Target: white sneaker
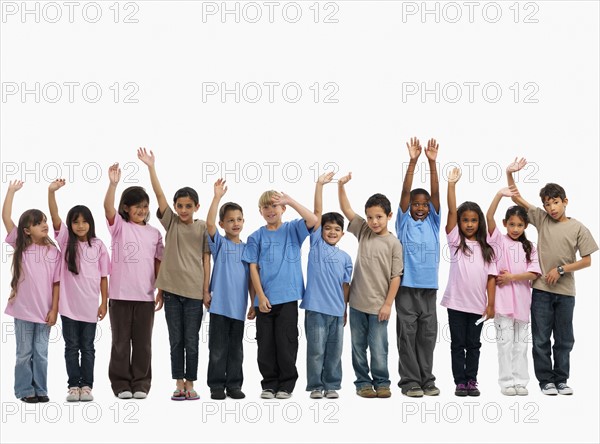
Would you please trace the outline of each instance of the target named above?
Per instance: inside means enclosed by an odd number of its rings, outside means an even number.
[[[82,402],[86,402],[93,401],[94,398],[92,394],[92,390],[89,386],[85,386],[80,389],[80,399]]]
[[[513,386],[507,386],[509,387],[504,387],[501,389],[501,393],[504,395],[509,396],[513,396],[517,395],[517,392],[515,387]]]
[[[335,399],[339,398],[339,395],[336,390],[326,390],[325,393],[325,398],[330,399]]]
[[[541,390],[543,394],[553,396],[558,394],[558,391],[554,383],[547,383]]]
[[[125,391],[121,392],[117,395],[119,399],[130,399],[134,396],[133,395],[131,391]]]
[[[66,398],[66,401],[71,402],[76,402],[80,401],[80,388],[78,387],[70,387],[69,390],[68,394]]]
[[[275,394],[274,390],[270,389],[263,389],[261,393],[261,399],[273,399],[275,398]]]
[[[291,398],[292,394],[284,390],[280,390],[275,394],[276,399],[287,399]]]
[[[524,396],[528,395],[528,391],[526,387],[522,385],[518,384],[516,385],[515,386],[516,394],[520,396]]]
[[[137,391],[133,393],[133,398],[136,399],[146,399],[147,395],[147,393],[142,391]]]
[[[569,387],[566,383],[559,383],[557,387],[558,393],[562,395],[572,395],[573,393],[573,389]]]
[[[316,389],[311,391],[310,396],[311,399],[322,399],[323,397],[323,392],[320,390],[319,390]]]

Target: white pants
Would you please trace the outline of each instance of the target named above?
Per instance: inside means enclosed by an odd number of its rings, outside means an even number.
[[[526,386],[529,381],[527,354],[527,337],[528,323],[519,321],[515,319],[500,315],[496,315],[494,319],[497,336],[498,357],[499,365],[499,384],[501,388],[519,385]]]

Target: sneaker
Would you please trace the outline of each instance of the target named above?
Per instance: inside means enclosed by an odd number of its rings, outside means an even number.
[[[336,390],[326,390],[324,396],[328,399],[338,399],[339,397],[339,395]]]
[[[470,380],[467,385],[468,396],[480,396],[480,392],[478,388],[477,387],[478,383],[474,380]]]
[[[310,394],[310,398],[313,399],[322,399],[323,397],[323,392],[320,390],[312,390]]]
[[[522,385],[518,384],[514,386],[516,387],[515,388],[516,394],[520,396],[524,396],[528,395],[528,391],[526,387]]]
[[[553,396],[558,394],[558,391],[554,383],[546,383],[541,389],[542,393],[546,395],[550,395]]]
[[[278,399],[287,399],[291,398],[292,394],[285,390],[278,390],[275,396]]]
[[[504,387],[501,389],[501,393],[504,395],[509,396],[513,396],[517,395],[517,392],[515,387],[513,386],[507,386],[509,387]]]
[[[46,403],[50,401],[49,397],[46,395],[38,395],[37,397],[37,401],[40,403]]]
[[[433,383],[431,383],[422,388],[423,392],[424,395],[429,396],[436,396],[440,394],[440,389]]]
[[[142,391],[137,391],[133,393],[133,398],[136,399],[146,399],[147,395],[147,393]]]
[[[264,399],[274,399],[275,397],[275,391],[271,389],[263,389],[261,393],[261,398]]]
[[[564,395],[572,395],[573,393],[573,389],[569,387],[566,383],[562,382],[564,383],[559,383],[557,386],[557,390],[559,394]]]
[[[66,399],[67,402],[75,402],[80,401],[80,391],[79,387],[70,387]]]
[[[228,388],[226,391],[227,396],[228,396],[233,399],[241,399],[245,398],[245,395],[243,391],[239,388]]]
[[[424,391],[419,386],[415,386],[407,389],[408,390],[403,391],[403,394],[409,397],[421,397],[424,395]]]
[[[131,399],[133,396],[132,392],[127,390],[119,393],[117,396],[120,399]]]
[[[357,395],[364,398],[376,398],[377,394],[375,390],[370,386],[366,386],[357,390]]]
[[[391,392],[390,387],[386,386],[376,387],[376,397],[379,398],[390,398],[391,396]]]
[[[211,389],[211,399],[220,400],[222,400],[226,398],[225,390],[221,388],[216,388],[218,389]]]
[[[457,384],[456,387],[455,392],[455,396],[463,397],[468,395],[468,393],[467,386],[464,384]]]
[[[90,386],[85,386],[80,389],[80,400],[83,402],[88,402],[93,401],[94,398],[92,394],[92,390]]]
[[[26,397],[20,398],[21,401],[27,403],[38,403],[38,397],[36,396],[29,396],[31,397]]]

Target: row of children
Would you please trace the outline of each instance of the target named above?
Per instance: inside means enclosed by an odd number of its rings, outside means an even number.
[[[149,224],[149,197],[141,186],[124,189],[117,209],[113,204],[121,173],[117,163],[109,168],[110,184],[103,204],[112,242],[112,258],[96,234],[91,210],[79,205],[68,211],[66,224],[60,218],[55,194],[66,182],[60,178],[49,185],[48,198],[53,227],[62,256],[49,237],[45,214],[38,210],[25,211],[16,226],[11,219],[13,196],[24,185],[21,181],[10,182],[2,212],[8,243],[15,247],[10,299],[5,313],[14,317],[17,346],[14,394],[25,402],[48,402],[46,378],[49,329],[61,314],[68,378],[68,401],[92,401],[95,324],[109,312],[112,334],[109,376],[114,394],[122,399],[147,397],[151,383],[151,342],[154,314],[164,303],[171,353],[171,372],[176,384],[171,400],[199,400],[193,384],[197,379],[199,334],[204,306],[210,311],[208,382],[212,399],[242,398],[243,320],[256,318],[258,366],[262,376],[262,399],[289,399],[297,381],[298,300],[302,299],[307,337],[307,388],[311,398],[337,398],[342,376],[342,339],[349,306],[353,364],[357,395],[368,398],[391,396],[387,359],[388,350],[387,327],[395,300],[401,393],[413,397],[439,394],[432,370],[437,327],[436,306],[440,244],[441,207],[436,162],[439,145],[432,138],[424,150],[430,167],[431,191],[411,188],[417,161],[423,149],[415,137],[407,145],[410,159],[403,185],[396,225],[397,238],[387,230],[392,214],[390,201],[382,194],[371,195],[365,206],[366,219],[354,213],[345,191],[352,174],[337,179],[340,208],[349,222],[348,230],[359,239],[354,272],[350,256],[335,246],[343,235],[344,219],[340,213],[322,213],[322,188],[333,180],[333,173],[323,174],[317,181],[312,212],[285,194],[267,190],[259,199],[259,210],[266,223],[243,243],[239,237],[244,223],[242,207],[232,201],[219,206],[227,188],[224,180],[217,180],[206,222],[192,217],[199,208],[198,194],[189,186],[175,192],[172,211],[157,177],[154,153],[139,148],[137,157],[147,166],[158,203],[157,215],[166,232],[164,249],[160,232]],[[548,184],[540,192],[543,210],[526,202],[519,194],[511,175],[525,166],[525,160],[515,161],[507,168],[509,187],[497,192],[485,218],[478,204],[466,202],[457,207],[455,190],[461,171],[454,168],[448,179],[448,214],[446,231],[452,254],[448,284],[440,304],[447,308],[451,337],[452,370],[458,396],[479,396],[477,381],[482,317],[496,320],[501,392],[506,395],[527,395],[527,347],[523,333],[528,324],[531,305],[535,373],[544,394],[568,394],[569,356],[573,343],[574,272],[591,264],[590,255],[599,248],[588,230],[579,222],[566,216],[567,197],[560,185]],[[508,233],[500,234],[493,217],[503,196],[510,196],[519,206],[510,207],[503,221]],[[306,290],[301,269],[300,248],[306,237],[310,238]],[[539,262],[535,247],[524,235],[529,222],[538,228]],[[282,217],[288,206],[297,211],[302,218],[284,223]],[[551,334],[554,338],[554,364],[551,357]],[[210,274],[210,255],[215,263]]]

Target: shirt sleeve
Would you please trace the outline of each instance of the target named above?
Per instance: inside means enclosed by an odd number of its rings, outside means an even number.
[[[401,276],[403,271],[403,266],[402,247],[399,240],[395,239],[393,246],[392,253],[392,265],[391,274],[390,278],[395,278],[393,277]]]
[[[165,230],[168,231],[170,227],[170,226],[174,219],[173,214],[173,212],[169,206],[168,205],[162,215],[160,215],[160,209],[157,209],[157,210],[156,214],[158,219]]]
[[[107,248],[103,242],[99,239],[97,239],[98,243],[98,246],[100,250],[100,254],[98,264],[100,275],[102,277],[107,277],[110,273],[110,259]]]
[[[64,250],[68,242],[69,238],[68,229],[64,222],[61,222],[61,224],[59,230],[54,231],[55,235],[55,239],[62,251],[63,250]]]
[[[256,264],[258,263],[260,248],[259,243],[259,239],[258,230],[249,236],[246,246],[243,251],[242,256],[242,261],[251,264]]]
[[[539,275],[541,275],[541,270],[538,256],[537,249],[533,243],[532,244],[532,249],[530,257],[530,260],[527,264],[527,266],[526,271],[535,273]]]
[[[360,215],[356,215],[354,219],[350,223],[348,227],[348,231],[355,235],[360,242],[362,236],[364,236],[365,230],[369,230],[368,225],[364,219]]]
[[[213,239],[207,234],[207,243],[210,251],[214,260],[216,260],[220,247],[221,249],[222,241],[223,239],[218,230],[217,230],[214,235],[214,239]]]
[[[430,208],[429,216],[431,219],[432,224],[434,228],[435,229],[439,232],[441,224],[441,210],[442,208],[440,203],[440,208],[439,212],[436,212],[434,205],[430,202],[429,204]]]
[[[107,225],[109,232],[113,238],[119,234],[122,230],[123,223],[125,223],[121,215],[117,212],[114,217],[114,220],[112,226],[106,218]]]
[[[346,283],[350,283],[351,281],[352,274],[353,270],[353,266],[351,258],[347,253],[346,255],[346,261],[344,271],[343,282]]]
[[[11,231],[12,232],[8,233],[5,239],[5,242],[12,246],[14,248],[16,248],[17,230],[17,226],[15,225]]]
[[[535,227],[539,227],[541,224],[543,220],[547,215],[547,213],[542,209],[538,207],[530,207],[528,210],[528,216],[531,224],[535,226]]]
[[[163,239],[161,234],[159,230],[156,229],[157,237],[156,249],[154,258],[160,260],[161,262],[163,258],[164,248]]]
[[[298,247],[300,247],[305,239],[309,236],[312,231],[307,228],[306,223],[304,219],[295,219],[290,223],[294,229],[295,236],[298,242]]]
[[[598,250],[598,246],[595,241],[589,230],[584,226],[582,224],[577,237],[577,245],[576,247],[582,257],[587,256],[593,253]]]

